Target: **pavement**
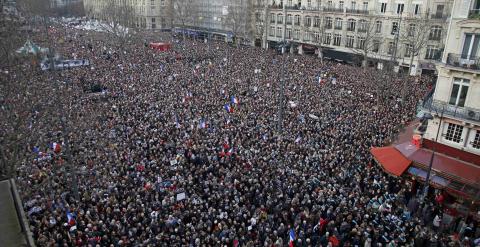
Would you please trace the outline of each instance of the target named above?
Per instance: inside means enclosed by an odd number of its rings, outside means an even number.
[[[403,130],[403,131],[399,133],[394,143],[392,143],[392,147],[393,146],[410,141],[411,141],[414,134],[414,131],[417,125],[420,123],[418,119],[416,119],[408,124]]]
[[[15,206],[13,196],[11,190],[10,184],[8,180],[3,180],[5,181],[0,181],[0,246],[11,247],[23,246],[27,246],[25,236],[22,232],[20,223]]]

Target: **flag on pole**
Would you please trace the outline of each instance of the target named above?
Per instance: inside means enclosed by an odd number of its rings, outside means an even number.
[[[67,212],[67,222],[70,226],[74,226],[76,223],[76,219],[75,221],[76,216],[75,213],[71,213],[68,209]]]
[[[50,144],[50,148],[56,153],[59,153],[61,150],[61,145],[59,143],[53,142],[54,143]]]
[[[295,235],[294,229],[292,229],[294,228],[290,229],[289,234],[289,247],[294,247]]]
[[[228,113],[233,113],[233,107],[230,106],[230,104],[226,104],[224,107],[224,108],[227,112]]]

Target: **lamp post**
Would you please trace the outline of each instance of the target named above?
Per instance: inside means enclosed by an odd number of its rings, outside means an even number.
[[[282,134],[283,130],[283,124],[284,106],[285,84],[285,79],[286,59],[284,55],[286,51],[285,30],[286,32],[286,20],[283,20],[283,24],[282,45],[281,53],[282,51],[282,64],[281,75],[279,92],[278,113],[278,117],[277,130],[280,135]],[[286,4],[284,3],[282,7],[283,7],[283,17],[281,18],[286,18]]]

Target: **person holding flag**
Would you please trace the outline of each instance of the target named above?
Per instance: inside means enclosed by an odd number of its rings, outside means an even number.
[[[234,104],[239,104],[239,100],[234,96],[231,96],[231,103]]]
[[[289,232],[289,247],[294,247],[294,242],[296,238],[295,233],[293,228],[291,228]]]

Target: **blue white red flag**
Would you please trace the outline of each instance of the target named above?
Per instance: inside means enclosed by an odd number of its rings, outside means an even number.
[[[289,235],[289,247],[293,247],[294,245],[295,237],[295,233],[293,227],[291,230],[290,228]]]
[[[231,103],[234,104],[238,104],[239,102],[239,101],[235,96],[231,96]]]

